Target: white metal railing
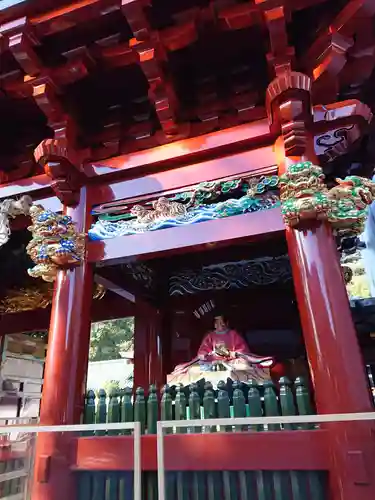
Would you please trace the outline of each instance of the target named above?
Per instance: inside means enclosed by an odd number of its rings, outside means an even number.
[[[158,490],[158,500],[166,500],[165,477],[164,442],[164,429],[170,429],[200,427],[250,426],[280,424],[312,424],[341,422],[358,421],[375,421],[375,412],[364,412],[366,413],[313,415],[297,416],[282,416],[269,417],[217,418],[213,419],[162,421],[157,421],[157,468]]]
[[[142,489],[141,478],[141,426],[140,422],[128,422],[126,423],[96,424],[68,425],[60,426],[18,425],[12,425],[0,426],[0,437],[6,437],[6,443],[12,444],[22,444],[16,439],[20,436],[34,436],[44,433],[65,433],[69,432],[78,433],[104,431],[114,431],[133,430],[134,477],[133,500],[141,500]],[[6,472],[0,475],[0,483],[6,481],[19,478],[26,478],[32,475],[33,460],[28,459],[22,469]],[[2,500],[25,500],[25,492],[0,498]]]

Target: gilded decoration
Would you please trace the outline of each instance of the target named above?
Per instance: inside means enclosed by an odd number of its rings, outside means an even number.
[[[0,247],[7,243],[9,239],[11,233],[10,228],[10,224],[9,220],[14,218],[20,215],[29,215],[30,208],[32,204],[32,200],[30,196],[22,196],[19,200],[7,199],[3,200],[0,204]]]
[[[9,314],[25,312],[40,309],[44,309],[51,305],[53,296],[53,287],[48,282],[39,287],[33,287],[23,288],[16,290],[9,290],[5,298],[0,303],[0,314]],[[102,285],[96,284],[93,294],[94,300],[101,300],[104,296],[106,292],[105,288]]]
[[[94,210],[94,215],[100,216],[89,232],[89,237],[93,240],[98,240],[180,226],[202,222],[250,212],[268,209],[279,205],[280,201],[277,192],[278,176],[263,176],[255,178],[245,178],[223,181],[203,182],[188,191],[180,192],[164,196],[157,199],[140,204],[127,205],[121,202],[103,205]]]
[[[334,229],[340,231],[340,234],[357,234],[362,233],[368,207],[374,199],[375,193],[375,183],[368,179],[356,176],[349,176],[344,179],[336,179],[337,185],[329,190],[324,182],[325,177],[322,168],[309,162],[301,162],[292,165],[279,178],[280,198],[282,205],[282,213],[285,223],[291,227],[295,227],[305,220],[328,220]]]
[[[54,282],[58,269],[73,267],[79,265],[83,261],[85,250],[85,234],[78,232],[72,220],[69,216],[59,214],[45,209],[40,205],[30,207],[30,214],[32,221],[32,225],[28,228],[31,232],[33,237],[27,247],[27,252],[36,265],[31,269],[28,270],[29,275],[35,278],[41,278],[48,282]]]

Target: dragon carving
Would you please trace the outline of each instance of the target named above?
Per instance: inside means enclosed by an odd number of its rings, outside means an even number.
[[[279,177],[280,197],[282,204],[282,215],[287,226],[296,227],[303,221],[312,219],[329,221],[334,229],[341,233],[358,234],[362,232],[367,215],[367,209],[375,198],[375,183],[368,179],[356,176],[349,176],[344,179],[336,179],[337,185],[329,190],[323,181],[325,177],[322,168],[309,162],[301,162],[292,165]]]
[[[70,268],[78,265],[83,261],[85,250],[85,234],[78,232],[72,220],[69,216],[59,214],[45,209],[40,205],[35,205],[30,208],[30,214],[32,221],[32,225],[28,228],[31,232],[33,236],[27,247],[27,252],[35,264],[34,268],[28,270],[29,275],[36,278],[39,277],[48,282],[54,281],[58,270],[62,268]]]

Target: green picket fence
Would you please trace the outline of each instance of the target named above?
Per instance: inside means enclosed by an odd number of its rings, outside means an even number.
[[[278,389],[271,381],[259,386],[251,380],[247,383],[219,382],[217,390],[214,390],[212,384],[204,381],[199,384],[191,384],[190,388],[164,386],[160,397],[155,386],[150,386],[147,399],[143,388],[137,388],[134,397],[132,389],[128,388],[121,391],[113,390],[108,398],[104,389],[99,390],[97,398],[93,391],[88,391],[85,402],[84,423],[111,423],[136,421],[141,423],[142,433],[155,434],[158,420],[183,420],[207,418],[214,418],[306,415],[313,413],[310,394],[304,378],[298,378],[293,384],[288,378],[284,377],[279,380]],[[286,424],[282,426],[277,424],[267,426],[260,425],[254,426],[227,426],[223,429],[211,428],[178,428],[168,432],[204,432],[252,430],[256,431],[285,429],[289,430],[313,428],[312,424]],[[115,435],[132,431],[108,431],[107,434]],[[106,431],[98,431],[96,435],[105,435]]]
[[[258,386],[252,381],[245,383],[220,382],[216,391],[210,383],[202,381],[187,388],[165,386],[159,395],[154,385],[149,388],[147,398],[143,388],[138,388],[135,393],[129,388],[119,392],[113,390],[108,397],[104,390],[99,391],[97,397],[93,391],[88,391],[86,399],[84,419],[86,423],[141,422],[142,433],[155,434],[157,421],[211,418],[307,415],[313,413],[310,394],[306,383],[301,377],[293,383],[286,378],[281,378],[277,387],[271,382]],[[205,471],[166,471],[166,496],[168,500],[328,500],[327,471],[301,471],[297,470],[283,471]],[[78,471],[77,476],[77,500],[131,500],[133,493],[133,473],[129,471]],[[236,425],[234,420],[234,425],[227,425],[223,428],[214,427],[198,427],[169,429],[169,432],[192,433],[227,431],[225,432],[311,429],[311,424],[301,424],[243,426]],[[156,471],[142,471],[143,500],[158,500],[157,477]],[[110,431],[106,434],[117,435],[122,431]],[[105,432],[99,431],[96,435],[105,435]]]
[[[176,472],[166,471],[166,500],[328,500],[328,474],[324,471],[263,471],[218,471]],[[133,500],[133,473],[124,471],[120,472],[109,471],[93,472],[86,471],[77,473],[77,500]],[[142,500],[158,500],[157,474],[153,470],[142,473]]]

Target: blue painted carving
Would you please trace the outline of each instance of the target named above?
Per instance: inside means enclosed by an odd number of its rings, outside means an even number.
[[[246,213],[269,209],[279,205],[280,201],[276,190],[278,182],[277,175],[258,178],[240,179],[202,183],[188,191],[174,194],[140,205],[127,206],[120,202],[104,205],[93,210],[93,214],[100,214],[98,219],[89,231],[89,239],[94,240],[101,240],[169,228],[184,226]]]

